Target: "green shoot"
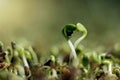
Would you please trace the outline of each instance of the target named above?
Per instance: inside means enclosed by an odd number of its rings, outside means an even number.
[[[87,34],[87,30],[86,29],[82,24],[78,23],[76,24],[78,25],[70,24],[66,25],[63,29],[62,32],[64,36],[67,40],[71,50],[71,53],[75,60],[73,61],[75,61],[75,65],[78,65],[79,61],[78,63],[78,60],[75,49],[76,49],[80,42],[85,38]],[[72,35],[75,31],[83,32],[83,36],[79,38],[75,41],[74,46],[73,44],[70,39],[71,39]]]
[[[29,45],[28,50],[31,54],[33,61],[32,65],[33,64],[34,65],[38,64],[38,59],[36,54],[31,46],[30,47]]]
[[[103,63],[103,64],[107,65],[108,69],[108,72],[111,76],[112,72],[112,62],[108,60],[104,60]]]
[[[32,57],[29,51],[24,51],[26,57],[28,61],[31,61]]]
[[[68,24],[67,26],[66,24],[62,31],[63,34],[66,39],[69,40],[71,37],[73,33],[76,29],[76,25],[72,24]]]
[[[77,47],[81,41],[85,38],[87,34],[87,30],[81,23],[77,23],[76,28],[77,26],[77,30],[80,32],[83,32],[83,35],[79,38],[76,40],[74,44],[75,48],[77,48]]]
[[[72,24],[69,24],[67,25],[63,28],[62,32],[64,36],[67,40],[68,43],[71,50],[71,53],[74,58],[75,61],[73,61],[77,63],[76,65],[78,65],[78,59],[76,53],[74,46],[70,39],[73,33],[76,29],[76,25]]]
[[[29,65],[27,61],[26,57],[24,53],[24,48],[21,47],[19,50],[20,56],[22,57],[23,61],[25,67],[29,68]]]

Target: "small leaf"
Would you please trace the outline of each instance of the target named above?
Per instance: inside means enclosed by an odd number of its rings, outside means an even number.
[[[76,25],[73,24],[69,24],[65,26],[62,31],[63,34],[66,39],[70,39],[71,36],[76,29]]]
[[[77,30],[84,32],[88,31],[86,29],[81,23],[77,23]]]
[[[82,32],[84,34],[76,40],[74,44],[75,48],[77,48],[80,42],[85,38],[87,34],[87,30],[81,23],[77,23],[76,25],[77,31]]]

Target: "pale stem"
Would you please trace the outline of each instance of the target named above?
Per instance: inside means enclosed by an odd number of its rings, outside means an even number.
[[[24,64],[28,69],[29,67],[29,66],[26,58],[24,54],[22,56]]]
[[[72,54],[75,59],[77,58],[76,52],[74,46],[70,40],[68,40],[68,43],[70,47]]]
[[[79,63],[76,53],[74,46],[70,40],[68,40],[68,44],[69,44],[71,50],[71,54],[72,54],[74,58],[73,63],[74,66],[78,66]]]
[[[84,32],[83,35],[84,36],[82,36],[78,39],[75,41],[74,46],[76,49],[77,47],[82,40],[86,37],[87,33],[88,32]]]
[[[109,74],[112,74],[112,64],[111,62],[108,66],[108,68]]]

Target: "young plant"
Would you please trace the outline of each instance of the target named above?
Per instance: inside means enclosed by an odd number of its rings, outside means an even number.
[[[112,62],[108,60],[104,60],[102,63],[102,64],[107,66],[107,70],[110,75],[112,74]],[[103,65],[103,67],[104,67],[104,66]],[[104,69],[104,71],[105,71],[105,70]]]
[[[25,55],[24,48],[20,47],[22,48],[19,48],[19,52],[20,56],[22,59],[25,67],[29,68],[29,64],[28,63]]]
[[[32,63],[33,65],[37,65],[38,63],[38,58],[35,52],[31,46],[30,47],[29,45],[28,50],[31,54],[30,54],[32,58],[31,64]]]
[[[77,31],[84,33],[83,34],[83,35],[76,40],[74,44],[74,47],[77,48],[79,44],[87,35],[87,30],[81,23],[77,23],[76,28],[77,26]]]
[[[44,65],[45,66],[50,66],[51,67],[49,77],[50,78],[52,79],[53,78],[57,79],[58,77],[57,73],[55,69],[56,65],[54,64],[56,64],[56,60],[54,56],[52,54],[50,57],[50,61],[49,59]]]
[[[62,32],[68,43],[70,47],[71,51],[71,53],[74,58],[73,62],[76,62],[74,63],[75,65],[76,66],[77,66],[79,62],[78,61],[78,60],[75,49],[76,49],[80,42],[85,38],[87,34],[87,30],[86,29],[82,24],[78,23],[76,25],[72,24],[69,24],[64,27],[62,31]],[[75,31],[82,32],[83,32],[83,36],[77,39],[74,44],[72,43],[71,39],[72,35]]]
[[[16,45],[15,42],[12,42],[13,56],[13,58],[17,58],[21,60],[22,62],[21,63],[23,63],[23,66],[25,72],[26,78],[29,78],[31,75],[30,67],[28,62],[27,59],[28,57],[31,58],[31,56],[28,52],[27,55],[25,54],[26,52],[23,46],[19,45]],[[21,73],[19,70],[18,71]],[[19,62],[20,62],[20,61],[19,60]],[[16,66],[17,66],[17,65],[16,64]],[[21,64],[21,65],[22,65],[22,64]]]
[[[19,52],[20,57],[21,57],[24,64],[24,68],[26,76],[28,79],[31,75],[31,73],[29,64],[27,60],[28,57],[32,57],[31,56],[28,52],[28,55],[25,54],[25,50],[21,45],[18,50]]]

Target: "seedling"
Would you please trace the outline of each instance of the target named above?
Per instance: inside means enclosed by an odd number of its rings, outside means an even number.
[[[77,66],[79,62],[78,61],[78,60],[75,49],[76,49],[80,42],[85,38],[87,34],[87,30],[86,29],[82,24],[78,23],[76,25],[72,24],[69,24],[64,27],[62,31],[62,32],[68,43],[70,47],[72,56],[74,57],[74,61],[72,62],[75,62],[76,67]],[[82,32],[83,32],[83,36],[79,38],[75,41],[74,46],[71,40],[72,35],[75,31]]]
[[[30,47],[29,45],[28,50],[31,54],[32,60],[32,64],[34,65],[38,64],[38,59],[36,54],[31,46]]]
[[[107,70],[110,75],[112,74],[112,62],[108,60],[104,60],[102,63],[102,64],[107,66]],[[105,71],[105,70],[104,69],[104,71]]]
[[[71,39],[72,35],[75,31],[80,32],[82,32],[84,34],[76,40],[74,44],[74,47],[77,48],[80,42],[85,38],[87,34],[87,30],[81,23],[77,23],[76,25],[72,24],[69,24],[64,27],[62,31],[62,32],[64,36],[67,40]]]
[[[56,63],[55,57],[52,55],[51,55],[49,60],[45,63],[44,62],[43,68],[44,68],[48,69],[49,73],[48,76],[49,74],[48,78],[51,79],[55,79],[53,78],[57,79],[58,77],[55,67],[56,67],[55,63]]]
[[[75,48],[77,48],[79,44],[87,35],[87,30],[81,23],[77,23],[76,28],[77,26],[77,31],[82,32],[84,34],[76,40],[74,44]]]
[[[19,48],[19,54],[23,61],[25,67],[29,68],[29,64],[28,63],[25,55],[24,48],[20,47],[22,48]]]

